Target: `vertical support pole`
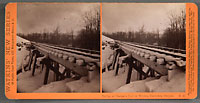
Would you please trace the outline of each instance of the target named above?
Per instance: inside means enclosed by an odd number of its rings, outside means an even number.
[[[142,63],[138,61],[138,69],[141,71],[143,71],[143,64]],[[139,78],[141,81],[143,78],[143,76],[141,72]]]
[[[140,64],[139,65],[140,62],[136,59],[134,59],[133,67],[137,72],[137,80],[140,80],[141,78],[141,73],[139,72],[140,70],[140,66],[139,68]]]
[[[33,57],[33,53],[30,49],[30,57],[29,61],[28,70],[31,70],[32,61]]]
[[[130,57],[128,58],[127,59],[127,63],[129,66],[128,73],[127,77],[126,84],[130,83],[131,76],[132,72],[133,64],[133,59],[134,58]]]
[[[42,68],[41,68],[43,72],[44,64],[43,62],[42,64]]]
[[[114,54],[114,58],[112,64],[111,69],[114,70],[116,61],[117,55],[117,51],[115,51]]]
[[[118,60],[119,62],[119,57],[120,53],[117,53],[116,61],[114,66],[115,74],[116,75],[118,75],[119,67]]]
[[[148,71],[146,72],[147,76],[143,79],[147,79],[145,78],[149,77],[149,74],[151,70],[148,66]]]
[[[151,69],[150,74],[151,77],[154,77],[155,76],[154,71],[155,70]]]
[[[59,64],[56,62],[54,62],[54,69],[57,71],[59,71]],[[59,75],[56,73],[55,72],[56,77],[56,81],[60,80]]]
[[[48,81],[48,79],[50,67],[51,64],[49,59],[45,59],[45,61],[44,61],[46,66],[46,70],[44,80],[44,85],[46,85]]]
[[[32,72],[32,76],[34,76],[36,63],[37,61],[37,53],[35,53],[33,57],[34,61]]]
[[[66,71],[66,77],[69,78],[71,77],[70,73],[71,75],[71,71],[67,68],[65,69]]]
[[[139,64],[138,60],[135,59],[135,63],[134,67],[137,71],[137,80],[140,80],[140,72],[137,70],[139,70],[138,67],[139,69]]]
[[[35,70],[37,59],[38,55],[39,57],[40,52],[36,50],[34,50],[33,53],[34,56],[33,57],[34,61],[32,73],[32,76],[34,76]]]

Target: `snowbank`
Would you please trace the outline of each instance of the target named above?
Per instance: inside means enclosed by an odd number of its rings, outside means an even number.
[[[66,85],[70,90],[72,92],[79,92],[77,93],[82,92],[89,92],[87,93],[94,92],[100,92],[100,76],[97,70],[95,74],[97,75],[91,80],[93,81],[89,82],[87,81],[87,77],[83,77],[79,80],[73,81],[66,83]]]
[[[144,80],[141,80],[135,81],[123,86],[113,92],[148,92],[148,88],[147,87],[145,84],[148,80],[149,81],[156,79],[154,78],[148,78]]]
[[[36,68],[35,73],[34,77],[33,75],[32,77],[32,71],[28,71],[20,73],[19,75],[18,73],[17,80],[17,88],[18,92],[28,93],[32,92],[36,90],[42,86],[43,86],[44,80],[45,70],[47,69],[45,69],[41,72],[42,71],[38,68]],[[49,73],[48,83],[55,81],[54,74],[51,70]]]
[[[123,68],[119,68],[118,75],[115,76],[115,72],[117,71],[113,70],[109,71],[103,73],[102,76],[102,86],[103,92],[112,92],[121,87],[122,86],[126,85],[126,83],[128,72],[128,66],[127,66]],[[134,69],[132,72],[131,79],[130,81],[134,81],[137,80],[137,73]]]
[[[66,81],[67,82],[73,81],[73,79],[68,79],[67,77],[67,79],[60,81],[52,82],[46,85],[44,85],[38,89],[32,92],[37,93],[58,93],[71,92],[70,88],[65,85]]]
[[[17,51],[16,49],[17,53],[17,56],[16,54],[17,58],[17,70],[20,70],[22,66],[22,62],[25,60],[23,60],[28,54],[29,56],[29,52],[30,51],[26,50],[25,46],[21,47],[16,46],[17,48],[16,47]],[[22,38],[18,36],[16,37],[17,43],[21,43],[24,42],[22,43],[28,42],[29,42],[29,41]]]
[[[110,42],[114,42],[114,40],[110,38],[103,35],[102,36],[102,42],[107,42],[105,41]]]
[[[185,73],[183,71],[176,69],[176,75],[174,75],[174,77],[169,81],[167,81],[167,76],[163,76],[159,79],[152,78],[148,78],[144,80],[141,80],[132,82],[129,84],[122,86],[118,89],[113,92],[185,92]]]
[[[185,73],[183,71],[176,69],[175,68],[176,75],[174,75],[172,79],[169,81],[165,81],[167,80],[167,76],[164,76],[157,80],[154,80],[146,83],[146,84],[151,92],[185,92],[185,82],[186,84],[185,80],[186,76],[185,78]]]
[[[108,46],[107,45],[103,51],[102,49],[102,68],[104,68],[111,63],[112,63],[112,57],[109,57],[115,52]]]

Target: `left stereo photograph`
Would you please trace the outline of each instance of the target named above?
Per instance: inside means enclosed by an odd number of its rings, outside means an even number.
[[[69,93],[71,92],[76,93],[80,93],[84,92],[89,93],[100,93],[100,4],[96,3],[18,3],[17,6],[17,22],[16,51],[16,66],[17,64],[16,73],[17,93]]]

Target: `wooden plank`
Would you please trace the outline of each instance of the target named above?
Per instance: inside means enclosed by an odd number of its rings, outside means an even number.
[[[44,85],[47,84],[48,80],[49,73],[50,67],[50,63],[46,63],[51,61],[47,60],[45,60],[46,69],[45,74],[44,81]]]
[[[126,62],[129,66],[128,73],[127,77],[126,84],[130,83],[131,77],[133,66],[133,58],[129,57],[130,58],[127,58]]]
[[[37,54],[35,52],[34,56],[33,60],[34,58],[34,62],[32,72],[32,76],[34,76],[36,63],[37,61]]]
[[[33,60],[33,54],[30,50],[30,55],[28,67],[28,70],[31,70],[32,60],[33,62],[32,58]]]
[[[112,60],[112,64],[110,68],[113,70],[114,70],[114,68],[117,56],[117,52],[115,51],[113,55],[114,57],[113,62]]]
[[[118,75],[119,66],[118,61],[119,61],[119,57],[120,53],[117,53],[116,61],[114,66],[115,74],[116,75]]]
[[[59,64],[55,62],[52,63],[54,63],[54,67],[53,68],[57,71],[59,72]],[[60,80],[59,79],[59,75],[60,74],[56,73],[56,81]]]

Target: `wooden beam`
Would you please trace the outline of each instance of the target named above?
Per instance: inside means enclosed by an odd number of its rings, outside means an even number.
[[[34,61],[32,71],[32,76],[34,76],[36,63],[37,61],[37,54],[35,52],[33,57]]]
[[[56,62],[68,68],[72,71],[73,71],[78,74],[82,76],[86,76],[88,74],[88,70],[87,70],[86,66],[80,66],[75,63],[72,63],[67,60],[65,60],[62,58],[60,58],[51,54],[48,54],[48,53],[41,50],[40,51],[41,53],[45,55],[48,55],[49,59],[51,59]]]
[[[128,59],[127,57],[125,62],[129,65],[128,73],[127,77],[126,84],[130,83],[131,75],[132,75],[133,63],[133,58],[132,57],[128,57]]]
[[[44,85],[46,85],[48,81],[49,72],[50,68],[50,60],[49,59],[45,59],[44,62],[46,66],[46,68],[44,80]]]
[[[33,62],[32,58],[33,60],[33,53],[30,49],[30,54],[29,52],[30,55],[28,67],[28,70],[31,70],[32,60]]]
[[[160,65],[155,62],[151,61],[150,60],[139,56],[139,55],[132,53],[132,57],[136,59],[142,63],[146,65],[152,69],[156,71],[160,74],[163,75],[167,75],[167,71],[168,69],[164,66],[166,65]]]

